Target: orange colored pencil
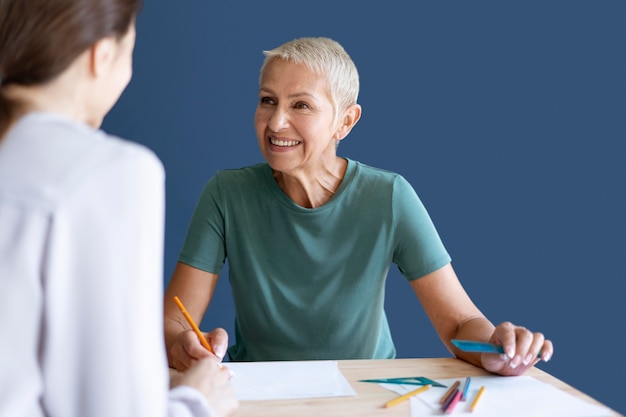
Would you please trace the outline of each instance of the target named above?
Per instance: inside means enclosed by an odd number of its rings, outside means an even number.
[[[202,346],[206,348],[210,352],[214,354],[213,350],[206,339],[203,334],[195,323],[178,297],[174,295],[174,300],[180,310],[198,337]]]

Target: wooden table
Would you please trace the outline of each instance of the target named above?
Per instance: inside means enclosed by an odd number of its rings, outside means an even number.
[[[409,402],[385,409],[380,407],[386,402],[396,397],[396,394],[373,383],[357,382],[361,379],[424,375],[434,379],[454,378],[460,375],[467,376],[490,375],[486,371],[463,361],[452,358],[425,358],[421,359],[359,360],[338,360],[339,368],[357,393],[355,397],[324,398],[285,400],[255,401],[241,401],[239,410],[232,417],[323,417],[344,416],[367,417],[382,416],[386,417],[399,416],[406,417],[410,415]],[[537,368],[532,368],[525,375],[531,376],[583,399],[596,404],[601,404],[592,398],[560,380]],[[625,417],[615,411],[615,417]]]

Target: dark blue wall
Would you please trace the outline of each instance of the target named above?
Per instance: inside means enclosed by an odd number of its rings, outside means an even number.
[[[401,173],[414,185],[430,212],[453,258],[453,263],[469,294],[494,322],[510,320],[543,332],[555,342],[556,353],[552,361],[539,367],[619,411],[626,412],[626,401],[621,388],[612,383],[626,374],[626,362],[623,348],[626,313],[623,288],[626,253],[626,187],[626,1],[396,1],[376,2],[352,1],[159,1],[147,1],[139,19],[134,80],[105,122],[105,130],[147,144],[162,158],[168,174],[165,261],[166,283],[172,271],[196,200],[206,180],[219,169],[244,166],[261,160],[252,124],[262,51],[301,36],[330,36],[343,44],[360,69],[363,118],[339,149],[339,154]],[[400,357],[448,356],[407,285],[394,267],[388,281],[388,313]],[[233,309],[225,273],[201,328],[225,327],[232,335]]]

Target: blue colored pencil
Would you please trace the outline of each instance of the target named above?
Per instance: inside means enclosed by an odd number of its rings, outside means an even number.
[[[470,377],[467,377],[465,381],[465,382],[461,398],[460,400],[462,401],[466,401],[467,397],[468,390],[470,385],[471,379]]]

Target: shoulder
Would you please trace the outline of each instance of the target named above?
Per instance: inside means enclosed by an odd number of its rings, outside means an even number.
[[[363,205],[365,201],[369,204],[393,206],[403,202],[413,203],[418,197],[412,185],[399,173],[389,170],[370,166],[350,159],[345,183],[346,193],[352,199],[357,200]]]
[[[267,163],[260,163],[253,165],[239,168],[225,169],[217,171],[215,177],[217,177],[221,180],[228,181],[236,181],[257,180],[264,177],[271,169]]]
[[[399,173],[389,170],[375,167],[353,160],[349,160],[349,168],[353,173],[354,180],[369,186],[380,186],[394,188],[398,186],[403,187],[411,187],[407,180]]]
[[[17,199],[27,199],[52,207],[93,180],[107,177],[111,171],[128,178],[130,185],[136,177],[162,182],[164,175],[163,165],[157,156],[145,146],[122,139],[54,115],[44,114],[27,115],[22,119],[9,131],[0,144],[0,191],[5,198],[8,194]]]
[[[268,176],[271,176],[271,169],[267,163],[259,163],[254,165],[238,168],[218,170],[213,177],[209,179],[208,186],[212,185],[231,190],[236,189],[240,191],[247,189],[256,189],[267,180]]]

